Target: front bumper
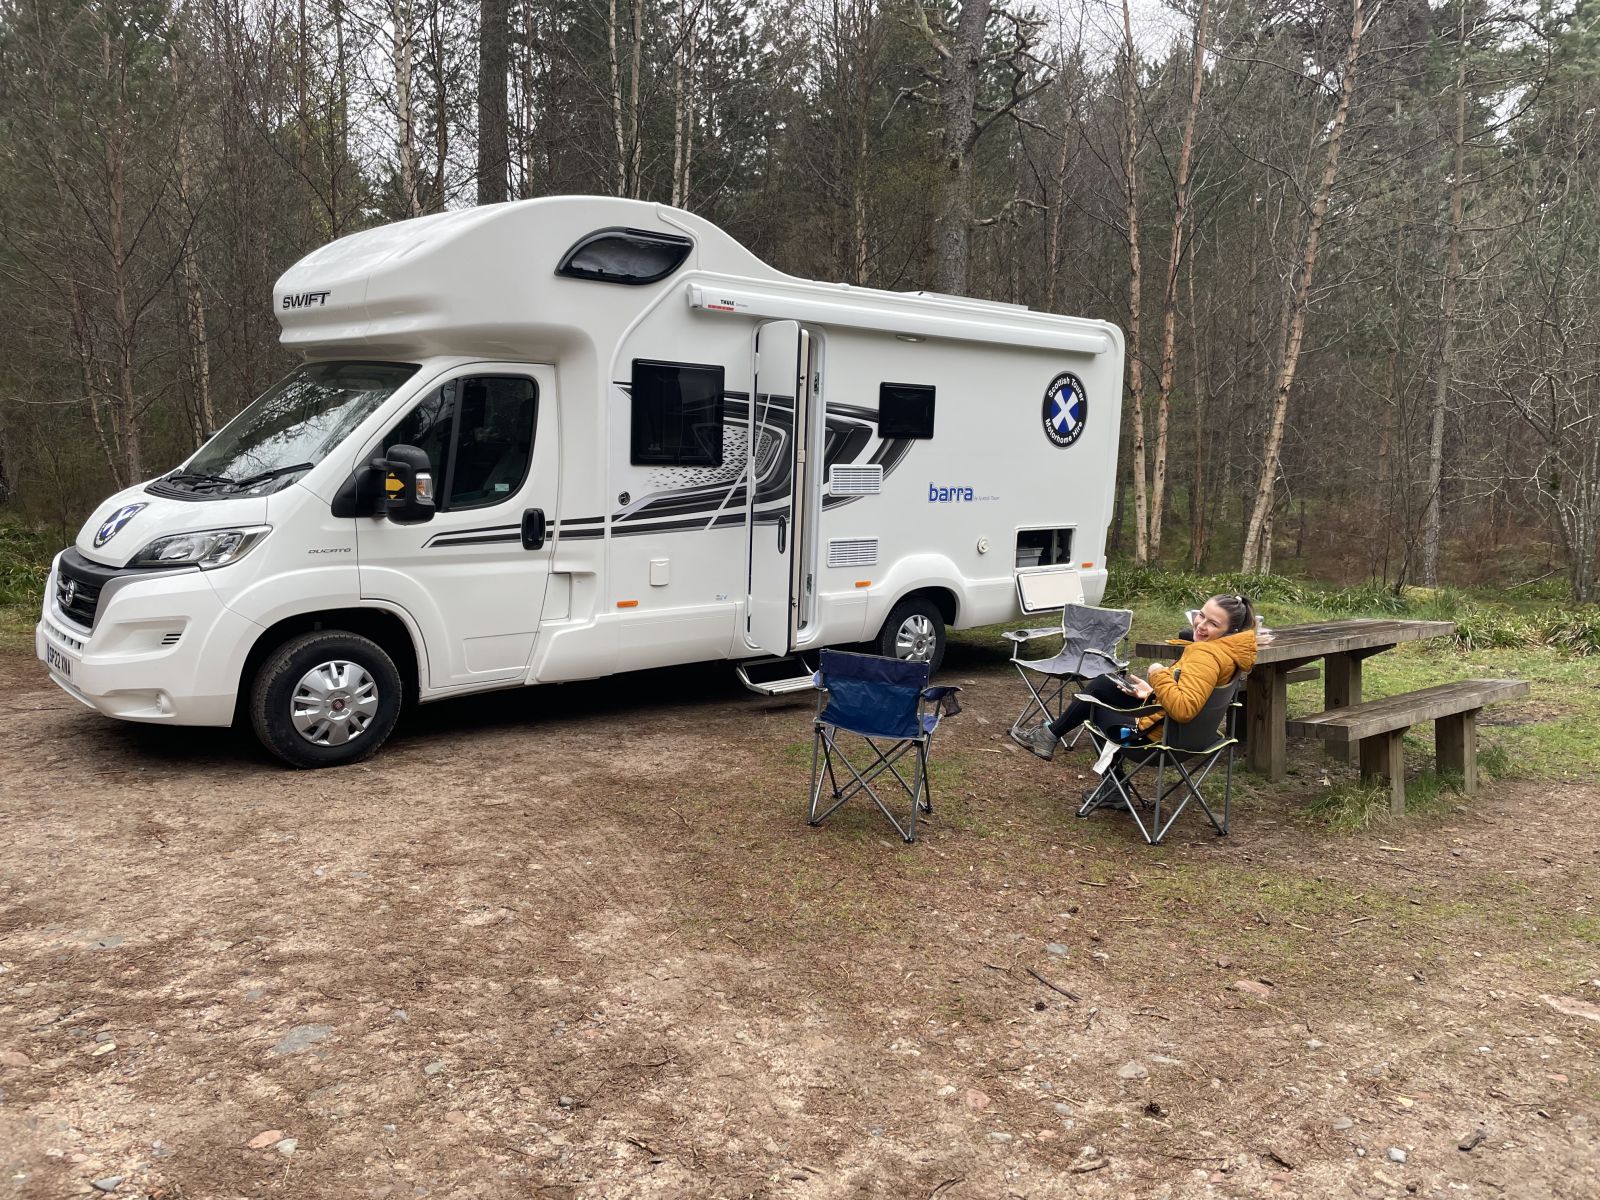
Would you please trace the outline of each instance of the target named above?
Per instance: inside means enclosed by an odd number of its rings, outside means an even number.
[[[197,569],[120,577],[102,593],[92,629],[64,611],[58,601],[59,560],[53,565],[35,638],[36,654],[58,686],[79,701],[108,716],[128,720],[179,725],[222,726],[232,724],[242,661],[260,628],[223,605],[203,573]]]

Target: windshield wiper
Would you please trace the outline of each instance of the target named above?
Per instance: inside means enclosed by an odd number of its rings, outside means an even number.
[[[245,490],[251,487],[285,475],[313,468],[316,464],[310,461],[261,472],[236,481],[227,481],[238,490]]]
[[[176,471],[163,478],[165,482],[174,483],[207,484],[222,486],[234,486],[234,481],[227,477],[198,472],[188,472]]]

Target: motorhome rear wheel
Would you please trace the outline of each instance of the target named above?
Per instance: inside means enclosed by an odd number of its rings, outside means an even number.
[[[253,683],[250,710],[252,726],[263,745],[282,760],[296,767],[311,768],[345,765],[371,757],[390,735],[400,711],[402,692],[401,677],[389,655],[370,639],[342,631],[324,631],[305,634],[290,640],[264,662]]]

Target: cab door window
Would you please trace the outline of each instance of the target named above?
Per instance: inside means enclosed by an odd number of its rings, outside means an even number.
[[[528,378],[505,376],[459,378],[445,383],[422,400],[384,437],[384,449],[401,444],[416,445],[428,455],[435,479],[440,512],[489,507],[509,499],[521,489],[531,461],[538,400],[536,384]]]

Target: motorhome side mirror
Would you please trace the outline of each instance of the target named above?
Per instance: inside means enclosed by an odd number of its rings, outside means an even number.
[[[384,511],[390,520],[398,524],[411,524],[429,521],[435,516],[434,484],[431,463],[426,452],[415,446],[402,444],[389,447],[386,458],[374,462],[383,473]]]

